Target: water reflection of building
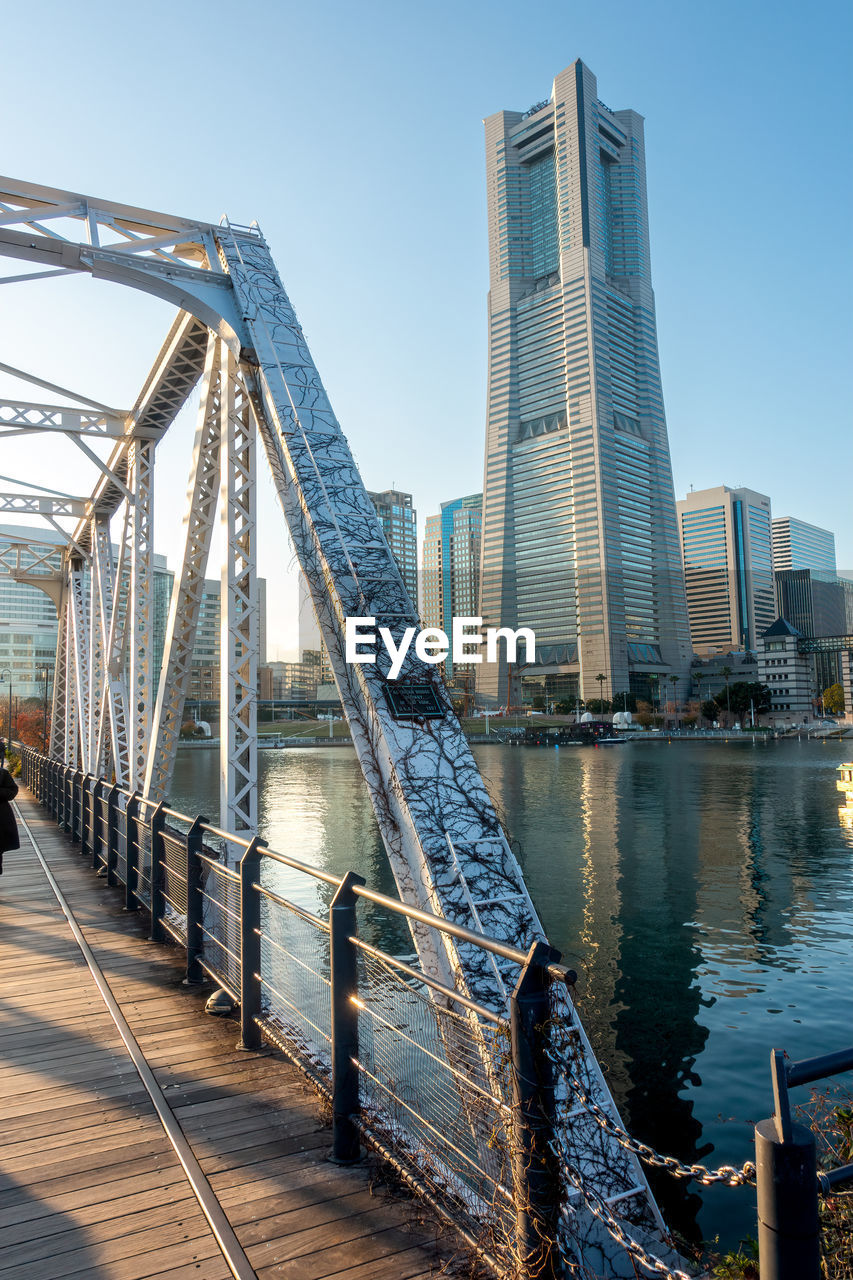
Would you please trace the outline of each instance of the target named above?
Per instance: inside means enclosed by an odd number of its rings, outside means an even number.
[[[693,1102],[684,1096],[709,1032],[697,1019],[701,994],[695,977],[701,960],[694,929],[684,924],[697,918],[697,841],[691,809],[694,780],[688,756],[673,752],[668,760],[667,787],[662,789],[658,748],[569,748],[508,751],[479,748],[477,758],[489,788],[504,807],[510,836],[519,842],[525,878],[551,942],[579,972],[578,997],[582,1020],[628,1127],[643,1140],[689,1161],[700,1157],[702,1128],[693,1115]],[[683,1185],[670,1180],[656,1189],[667,1219],[686,1232],[693,1231],[700,1200]]]
[[[631,1082],[623,1115],[631,1131],[658,1150],[691,1162],[706,1155],[688,1086],[700,1083],[694,1068],[709,1036],[699,1017],[702,997],[696,975],[702,958],[695,927],[699,883],[696,780],[689,753],[672,751],[667,759],[667,786],[660,786],[660,764],[653,754],[668,749],[664,745],[628,753],[607,800],[619,812],[621,939],[616,997],[620,1005],[615,1021],[616,1049],[628,1059]],[[652,1183],[665,1217],[687,1234],[695,1233],[695,1219],[702,1202],[689,1188],[667,1177]]]

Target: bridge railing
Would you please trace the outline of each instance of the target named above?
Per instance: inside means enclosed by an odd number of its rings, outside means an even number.
[[[258,1049],[266,1040],[282,1049],[329,1102],[332,1115],[332,1157],[343,1164],[358,1160],[362,1143],[373,1147],[454,1225],[496,1273],[546,1277],[559,1206],[556,1187],[543,1192],[541,1173],[548,1158],[540,1138],[551,1067],[532,1027],[548,1023],[548,986],[567,977],[551,949],[538,942],[528,954],[373,892],[353,872],[339,877],[270,849],[261,841],[224,832],[200,816],[193,818],[23,748],[23,779],[97,872],[123,891],[126,909],[148,911],[152,940],[171,940],[185,949],[187,982],[214,981],[240,1008],[241,1048]],[[516,963],[527,1010],[526,1019],[490,1010],[376,944],[392,918],[401,916]],[[366,932],[358,926],[366,907],[371,914]],[[327,909],[324,915],[311,908],[319,897]]]

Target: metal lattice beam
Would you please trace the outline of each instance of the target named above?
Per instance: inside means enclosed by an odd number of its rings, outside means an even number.
[[[230,830],[257,831],[257,728],[258,616],[256,569],[256,434],[246,389],[238,375],[237,362],[225,344],[221,344],[221,512],[225,549],[221,583],[220,663],[221,694],[220,767],[220,821]]]
[[[203,594],[219,486],[221,425],[219,395],[220,341],[210,334],[207,348],[184,520],[183,555],[174,581],[165,638],[163,662],[154,717],[153,745],[148,757],[144,786],[145,795],[157,803],[168,795],[191,674],[191,664]]]
[[[153,486],[154,442],[136,440],[130,446],[128,462],[128,480],[133,499],[129,506],[130,593],[128,610],[130,619],[129,698],[129,785],[133,791],[143,786],[151,734],[153,663]]]

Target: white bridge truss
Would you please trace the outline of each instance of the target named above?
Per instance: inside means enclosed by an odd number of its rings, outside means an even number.
[[[92,436],[115,441],[93,491],[85,500],[42,490],[33,496],[0,495],[0,510],[38,511],[58,529],[60,516],[77,518],[64,551],[51,753],[90,772],[114,771],[117,781],[155,800],[168,796],[218,499],[226,536],[222,581],[221,680],[221,822],[227,829],[256,829],[256,700],[258,645],[255,506],[255,444],[259,437],[328,651],[365,780],[401,895],[407,902],[525,948],[544,935],[515,857],[510,849],[436,667],[423,665],[410,648],[398,684],[427,686],[441,718],[396,719],[388,702],[388,655],[381,651],[374,666],[345,664],[343,630],[346,616],[370,616],[396,636],[419,621],[324,389],[264,238],[257,226],[211,225],[0,177],[0,252],[39,268],[0,279],[4,284],[79,271],[156,295],[178,308],[172,328],[134,406],[126,412],[74,395],[81,408],[0,401],[0,435],[64,433],[89,453]],[[201,393],[188,486],[182,561],[176,570],[159,688],[152,692],[152,505],[155,447],[196,383]],[[571,1138],[579,1171],[635,1234],[665,1252],[663,1223],[637,1161],[585,1114],[573,1114]],[[502,962],[495,967],[478,951],[415,931],[422,958],[443,981],[505,1013],[511,980]],[[577,1257],[605,1258],[611,1275],[636,1275],[629,1255],[575,1202]],[[615,1116],[615,1107],[568,995],[562,1010],[573,1026],[575,1069],[587,1092]],[[123,527],[117,563],[110,545],[111,521]],[[72,396],[46,380],[25,375],[43,389]]]

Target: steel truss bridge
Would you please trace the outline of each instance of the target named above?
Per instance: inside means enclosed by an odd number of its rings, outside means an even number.
[[[230,832],[256,831],[258,620],[256,578],[257,445],[264,454],[326,644],[359,761],[403,902],[469,929],[526,948],[544,932],[436,667],[423,665],[410,649],[396,686],[408,693],[408,711],[388,695],[388,654],[378,653],[375,665],[347,665],[342,634],[346,616],[372,617],[395,636],[420,623],[324,389],[267,244],[257,225],[211,224],[0,177],[0,252],[29,265],[25,274],[1,278],[7,284],[77,272],[153,295],[175,306],[175,319],[131,409],[123,411],[56,386],[45,370],[36,375],[1,364],[0,369],[78,407],[46,402],[0,401],[0,439],[69,437],[98,469],[92,493],[80,499],[40,487],[30,477],[0,498],[3,513],[39,515],[64,537],[61,573],[47,572],[47,548],[34,545],[13,576],[42,585],[58,605],[59,629],[50,752],[56,762],[107,778],[153,805],[169,794],[217,506],[225,529],[221,635],[221,825]],[[568,1187],[563,1225],[572,1255],[618,1277],[637,1274],[624,1242],[601,1226],[603,1213],[617,1214],[627,1234],[672,1260],[665,1228],[637,1160],[580,1106],[567,1112],[574,1171],[586,1190]],[[153,510],[156,448],[197,385],[200,395],[183,522],[183,547],[174,580],[159,687],[153,688],[152,642]],[[514,972],[502,959],[411,921],[422,968],[475,1002],[505,1013]],[[615,1118],[616,1110],[567,991],[554,990],[554,1015],[569,1032],[571,1067],[586,1095]],[[91,446],[109,441],[106,460]]]

